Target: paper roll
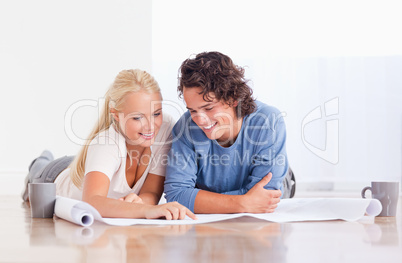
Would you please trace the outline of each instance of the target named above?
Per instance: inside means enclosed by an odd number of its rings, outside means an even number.
[[[98,211],[93,207],[85,202],[58,196],[56,199],[55,214],[59,217],[79,225],[87,227],[93,224],[95,220],[111,225],[115,225],[124,226],[140,224],[167,225],[175,225],[198,224],[221,221],[245,216],[252,217],[268,221],[281,223],[288,222],[335,220],[339,219],[347,221],[357,221],[366,215],[373,216],[377,216],[382,210],[381,204],[378,200],[374,199],[344,198],[302,198],[282,199],[274,213],[262,214],[252,214],[248,213],[236,214],[223,214],[197,215],[198,220],[192,220],[188,218],[181,220],[145,219],[115,218],[102,218]]]
[[[56,216],[76,224],[83,226],[89,226],[93,224],[94,220],[98,220],[102,221],[102,218],[97,210],[87,203],[80,201],[68,198],[58,196],[56,197],[55,212]]]
[[[71,210],[71,216],[74,222],[75,223],[84,226],[91,226],[94,221],[94,216],[87,211],[85,210],[74,207]]]

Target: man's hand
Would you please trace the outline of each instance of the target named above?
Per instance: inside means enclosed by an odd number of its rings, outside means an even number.
[[[272,177],[272,173],[270,173],[264,177],[256,184],[243,196],[242,201],[242,206],[246,212],[251,213],[272,213],[278,205],[276,205],[280,202],[281,190],[267,190],[263,188],[268,184]]]

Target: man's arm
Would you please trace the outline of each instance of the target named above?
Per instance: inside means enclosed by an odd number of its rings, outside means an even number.
[[[196,197],[194,207],[194,212],[197,214],[202,214],[204,213],[209,214],[214,213],[218,214],[227,213],[269,213],[273,212],[280,200],[281,192],[280,190],[267,190],[263,188],[268,184],[272,177],[271,172],[268,175],[264,177],[257,183],[244,195],[232,195],[220,194],[202,190],[199,191]]]
[[[182,118],[177,122],[172,131],[172,136],[173,140],[171,148],[168,155],[168,163],[166,169],[166,175],[164,185],[164,190],[166,199],[168,202],[172,202],[176,201],[190,209],[192,211],[194,211],[194,202],[199,189],[195,189],[197,176],[197,156],[192,143],[187,138],[189,131],[187,127],[187,122],[191,120],[189,116],[182,116]]]

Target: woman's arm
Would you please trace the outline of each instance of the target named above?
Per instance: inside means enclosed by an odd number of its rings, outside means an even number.
[[[163,192],[163,188],[165,177],[150,173],[149,173],[140,191],[139,196],[142,200],[144,204],[156,205],[159,203],[161,196]]]
[[[85,176],[84,183],[82,200],[88,203],[98,210],[102,217],[127,218],[147,218],[152,219],[164,217],[168,220],[184,219],[187,214],[191,219],[196,219],[195,215],[185,207],[175,202],[157,206],[145,204],[126,202],[110,198],[107,197],[110,181],[106,175],[100,172],[94,171],[89,173]]]
[[[152,205],[156,205],[159,203],[161,196],[163,192],[164,177],[149,173],[140,191],[139,195],[132,193],[131,193],[124,197],[120,198],[119,199],[119,200],[127,202],[147,204]]]
[[[133,203],[124,202],[107,197],[108,191],[110,185],[110,181],[108,177],[104,174],[100,172],[94,171],[89,173],[85,176],[84,181],[82,200],[88,203],[98,210],[102,217],[111,217],[134,218],[143,218],[145,214],[144,210],[145,206]]]

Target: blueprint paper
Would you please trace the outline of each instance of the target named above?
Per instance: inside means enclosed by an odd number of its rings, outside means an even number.
[[[56,216],[82,226],[90,226],[96,220],[111,225],[119,226],[140,225],[177,225],[198,224],[214,222],[237,218],[246,216],[277,223],[311,221],[337,220],[356,221],[362,218],[366,215],[371,216],[376,216],[381,212],[382,208],[381,204],[378,200],[374,199],[342,198],[301,198],[285,199],[281,200],[274,213],[258,214],[247,213],[229,214],[197,214],[197,220],[193,220],[187,217],[183,220],[147,219],[106,218],[102,218],[96,209],[87,203],[80,201],[58,196],[56,199],[55,212]]]

